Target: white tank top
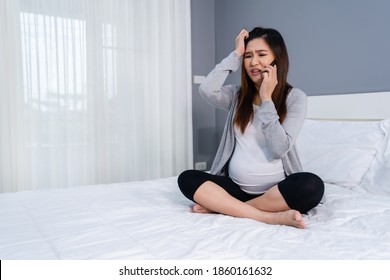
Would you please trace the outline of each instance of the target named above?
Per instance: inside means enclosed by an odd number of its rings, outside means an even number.
[[[229,175],[234,182],[240,186],[242,190],[250,194],[259,194],[263,193],[272,187],[276,185],[285,178],[284,170],[281,159],[274,159],[269,150],[265,137],[261,128],[260,121],[254,117],[252,122],[248,124],[243,135],[238,127],[234,127],[236,142],[235,148],[229,164]],[[258,110],[259,106],[254,105],[254,112]]]

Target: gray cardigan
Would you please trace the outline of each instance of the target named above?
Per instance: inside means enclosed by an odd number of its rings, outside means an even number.
[[[307,96],[299,89],[293,88],[288,95],[287,100],[287,116],[281,125],[273,102],[269,101],[263,102],[254,117],[258,118],[262,129],[268,142],[269,148],[275,159],[281,159],[286,175],[302,171],[302,167],[295,146],[295,142],[306,117]],[[238,95],[240,87],[236,85],[223,85],[229,73],[237,71],[241,65],[241,58],[232,51],[229,56],[222,60],[209,74],[200,86],[199,89],[200,94],[211,104],[217,108],[225,110],[229,112],[219,147],[210,171],[211,174],[221,175],[225,173],[225,168],[234,151],[235,143],[233,124],[233,119],[236,107]]]

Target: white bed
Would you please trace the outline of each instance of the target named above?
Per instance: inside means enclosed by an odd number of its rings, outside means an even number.
[[[390,259],[390,120],[377,121],[390,118],[388,110],[373,110],[368,116],[361,111],[352,119],[368,119],[376,121],[319,121],[324,118],[351,119],[345,112],[352,111],[349,99],[356,100],[362,98],[362,104],[376,108],[375,99],[390,104],[390,93],[360,95],[316,97],[309,97],[309,117],[298,140],[298,146],[305,169],[319,173],[326,182],[325,201],[303,217],[308,228],[303,230],[282,226],[269,225],[249,220],[213,214],[195,214],[190,212],[191,202],[179,193],[175,177],[149,181],[59,189],[0,194],[0,259],[215,259]],[[341,105],[340,110],[334,110],[335,104]]]

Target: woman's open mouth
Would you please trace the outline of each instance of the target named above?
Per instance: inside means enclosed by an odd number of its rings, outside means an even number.
[[[261,70],[256,68],[251,69],[250,71],[253,76],[260,75],[262,74]]]

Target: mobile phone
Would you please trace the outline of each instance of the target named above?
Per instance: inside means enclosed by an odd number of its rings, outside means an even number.
[[[276,60],[273,60],[271,64],[270,63],[270,67],[271,65],[272,67],[276,65]],[[268,70],[266,67],[263,71],[262,69],[262,73],[263,75],[266,71],[268,74]]]

